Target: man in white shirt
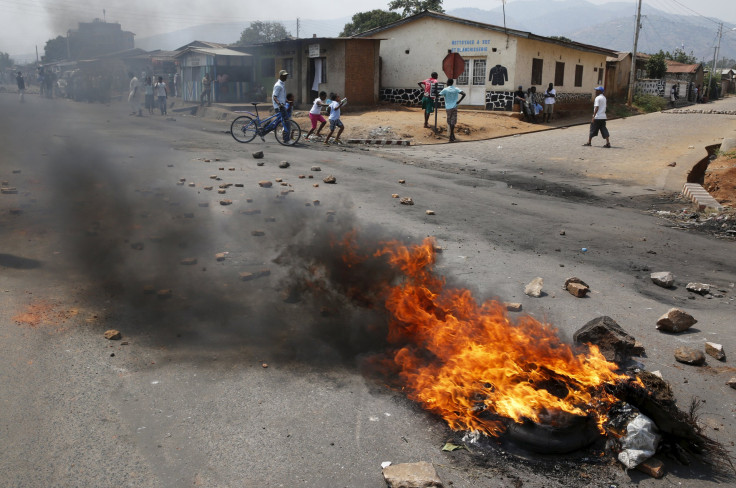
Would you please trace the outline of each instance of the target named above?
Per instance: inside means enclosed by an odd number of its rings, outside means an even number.
[[[279,74],[279,78],[274,85],[272,95],[272,99],[274,112],[278,112],[279,110],[284,108],[284,104],[286,103],[286,93],[285,82],[288,77],[288,72],[285,70],[281,70]]]
[[[606,144],[602,147],[610,148],[609,132],[606,127],[606,108],[607,102],[606,98],[603,94],[604,90],[603,86],[598,86],[595,90],[597,95],[594,101],[594,112],[590,126],[589,139],[587,143],[583,144],[585,146],[591,146],[591,142],[593,137],[597,136],[599,131],[606,140]]]
[[[553,87],[553,83],[549,83],[548,89],[543,93],[544,101],[544,106],[543,113],[542,122],[550,122],[553,111],[554,106],[556,99],[556,91]]]

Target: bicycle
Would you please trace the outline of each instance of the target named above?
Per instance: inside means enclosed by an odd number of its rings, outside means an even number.
[[[262,120],[258,114],[258,102],[251,102],[255,110],[255,114],[249,112],[245,112],[249,115],[243,115],[234,119],[232,123],[230,132],[234,139],[241,143],[248,143],[258,136],[265,142],[265,135],[273,131],[276,139],[280,144],[291,146],[295,145],[299,140],[301,136],[301,129],[299,125],[291,119],[287,120],[288,130],[285,127],[281,111],[279,111],[267,118]]]

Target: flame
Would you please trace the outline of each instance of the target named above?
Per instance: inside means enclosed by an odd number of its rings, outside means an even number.
[[[455,430],[479,431],[489,435],[498,435],[504,431],[508,418],[518,423],[527,420],[543,423],[554,423],[559,413],[594,417],[602,433],[607,409],[618,400],[604,388],[628,378],[616,373],[617,365],[606,360],[594,345],[586,354],[578,352],[559,338],[557,328],[528,316],[512,321],[502,304],[494,300],[478,303],[469,290],[450,288],[433,270],[436,259],[433,240],[428,238],[420,245],[407,246],[395,241],[382,244],[372,257],[386,260],[402,277],[399,283],[386,285],[385,307],[390,313],[388,341],[396,347],[392,359],[407,395],[426,409],[439,415]],[[343,241],[351,261],[359,260],[354,242],[352,233]]]

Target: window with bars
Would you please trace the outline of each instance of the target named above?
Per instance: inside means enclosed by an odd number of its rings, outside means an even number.
[[[575,70],[575,75],[574,86],[577,87],[582,87],[583,75],[583,66],[581,65],[576,65]]]
[[[458,85],[468,85],[469,83],[469,76],[470,62],[467,58],[465,61],[464,59],[464,70],[462,74],[458,77],[457,82]]]
[[[473,85],[485,85],[486,60],[482,60],[476,59],[473,63]]]
[[[542,85],[542,83],[543,59],[533,58],[532,63],[531,85]]]
[[[564,85],[564,75],[565,63],[561,62],[556,62],[555,71],[555,75],[554,82],[555,86],[560,86],[560,87]]]

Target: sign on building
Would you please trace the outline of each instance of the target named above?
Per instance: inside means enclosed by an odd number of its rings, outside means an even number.
[[[310,44],[308,47],[308,54],[309,58],[315,58],[320,57],[320,45],[318,44]]]

